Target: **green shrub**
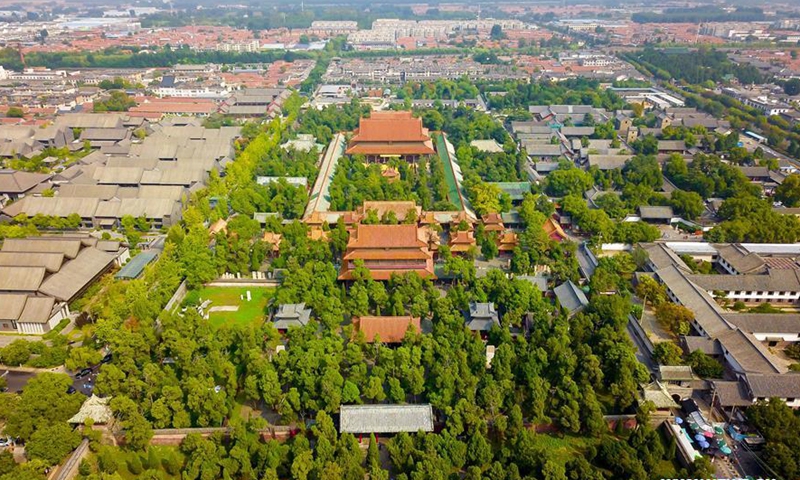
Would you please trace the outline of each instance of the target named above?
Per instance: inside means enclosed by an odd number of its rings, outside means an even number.
[[[85,438],[87,438],[90,442],[90,450],[97,452],[98,448],[92,448],[92,445],[99,447],[102,437],[102,433],[100,430],[96,430],[91,428],[84,428],[83,433]]]
[[[181,462],[177,455],[175,451],[170,451],[166,457],[162,460],[162,464],[164,469],[168,474],[173,475],[178,475],[182,467]]]
[[[159,469],[161,466],[161,460],[154,447],[149,447],[147,451],[147,456],[145,461],[145,465],[147,469]]]
[[[143,470],[143,466],[138,454],[139,453],[131,452],[126,460],[127,469],[134,475],[139,475]]]
[[[8,451],[0,451],[0,476],[5,475],[13,471],[16,467],[16,463],[12,454]]]
[[[722,376],[724,369],[721,363],[712,357],[699,350],[696,350],[688,355],[687,362],[696,374],[703,378],[722,378]]]
[[[29,342],[29,350],[31,354],[40,355],[46,350],[47,346],[44,342],[40,341],[35,341],[33,342]]]
[[[67,349],[63,347],[46,347],[44,351],[37,357],[31,358],[27,363],[28,366],[39,368],[49,368],[59,366],[64,364],[67,357]]]
[[[796,343],[794,343],[786,348],[785,350],[785,354],[790,358],[796,360],[800,360],[800,344]]]
[[[141,473],[141,475],[137,476],[137,480],[163,480],[165,477],[163,471],[153,469],[149,469]]]
[[[116,473],[119,469],[121,465],[120,459],[114,449],[110,447],[101,447],[97,455],[98,461],[98,465],[101,471],[105,473]]]
[[[81,460],[79,467],[79,474],[83,476],[89,476],[92,472],[92,468],[90,464],[84,459],[85,460]]]
[[[60,332],[70,323],[70,318],[65,318],[60,321],[55,327],[41,337],[46,340],[54,340],[58,337],[61,337]],[[63,336],[64,340],[67,340]]]
[[[21,340],[15,340],[4,348],[0,349],[0,362],[6,365],[15,366],[19,366],[26,362],[29,358],[31,353],[31,346],[29,341],[20,339]]]

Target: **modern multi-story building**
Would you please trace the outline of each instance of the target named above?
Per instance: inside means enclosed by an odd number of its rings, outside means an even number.
[[[225,98],[231,94],[231,90],[222,82],[216,82],[213,84],[208,84],[201,82],[183,82],[177,83],[174,77],[165,76],[159,85],[154,89],[154,93],[160,97],[197,98],[205,98],[220,99]]]
[[[115,260],[122,255],[128,255],[126,248],[120,247],[119,242],[99,242],[95,237],[44,237],[13,239],[6,239],[0,251],[0,318],[0,331],[13,331],[24,334],[44,334],[70,315],[69,304],[83,293],[89,285],[113,267]]]
[[[722,89],[724,94],[734,97],[746,105],[759,110],[763,112],[765,116],[778,115],[792,111],[793,107],[777,99],[771,98],[767,95],[754,93],[748,91],[731,88]]]
[[[170,226],[180,220],[182,202],[194,191],[203,187],[211,171],[222,171],[233,156],[233,142],[240,132],[239,127],[223,127],[219,129],[205,129],[192,121],[180,120],[180,126],[167,121],[152,125],[152,131],[143,139],[132,139],[127,124],[138,125],[137,129],[145,129],[146,122],[139,118],[130,119],[121,114],[65,115],[58,118],[55,125],[69,129],[83,128],[82,137],[90,131],[93,140],[85,139],[92,143],[100,143],[95,151],[53,176],[51,180],[54,196],[27,195],[3,208],[0,217],[11,218],[21,214],[30,217],[38,215],[65,218],[76,215],[81,219],[80,227],[111,229],[118,226],[123,216],[145,217],[154,229]],[[122,133],[122,141],[107,141],[103,138],[117,138],[117,133]]]
[[[358,30],[358,23],[355,21],[313,21],[308,31],[313,34],[324,35],[339,35],[351,33]]]
[[[713,381],[717,406],[725,408],[750,405],[756,401],[772,397],[783,398],[791,407],[800,408],[800,384],[788,370],[788,363],[767,348],[800,341],[800,315],[792,313],[773,314],[737,312],[724,308],[733,301],[742,301],[746,303],[796,303],[800,290],[800,284],[797,280],[799,249],[790,245],[758,245],[700,244],[692,242],[646,244],[641,246],[647,254],[647,268],[653,272],[653,277],[665,286],[669,300],[691,310],[694,317],[691,323],[693,332],[681,338],[682,345],[688,352],[699,350],[720,360],[727,368],[729,376],[736,380]],[[687,255],[694,259],[712,262],[721,273],[717,275],[695,275],[683,259]],[[715,283],[708,277],[719,277]]]
[[[530,74],[511,65],[483,65],[471,59],[466,59],[455,56],[426,56],[424,57],[396,57],[374,58],[368,60],[355,58],[332,60],[323,78],[325,82],[336,84],[392,84],[403,83],[411,81],[433,81],[439,79],[459,79],[466,76],[472,79],[528,79]]]
[[[513,19],[442,20],[422,20],[378,19],[373,22],[371,29],[349,31],[348,42],[358,49],[380,48],[394,48],[398,39],[406,37],[422,39],[435,39],[446,40],[449,36],[462,32],[479,32],[487,35],[496,24],[504,30],[519,30],[527,27],[523,22]]]

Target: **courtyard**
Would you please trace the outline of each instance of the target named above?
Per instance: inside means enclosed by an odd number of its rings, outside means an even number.
[[[245,286],[241,287],[205,287],[201,289],[190,291],[182,304],[186,305],[201,305],[208,302],[203,310],[211,325],[216,328],[223,325],[244,324],[263,321],[266,315],[266,308],[274,293],[274,288]],[[246,299],[248,290],[250,294],[250,300]]]

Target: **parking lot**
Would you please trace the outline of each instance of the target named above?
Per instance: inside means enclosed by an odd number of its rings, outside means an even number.
[[[73,386],[78,392],[82,393],[87,396],[93,395],[94,388],[97,372],[95,372],[90,375],[86,377],[79,379],[74,379]]]
[[[99,364],[90,367],[77,372],[72,372],[73,383],[73,387],[76,391],[88,396],[92,395],[94,391],[96,379],[102,366],[112,360],[109,352]]]
[[[111,360],[111,355],[107,354],[99,364],[93,366],[77,372],[73,372],[65,371],[64,366],[47,370],[48,371],[68,374],[72,379],[72,386],[77,394],[79,392],[89,397],[94,391],[96,379],[102,366]],[[0,376],[6,380],[8,393],[18,393],[22,391],[30,380],[39,372],[46,370],[40,368],[39,371],[20,371],[0,369]]]
[[[18,393],[22,391],[30,379],[37,374],[34,372],[18,372],[14,371],[0,370],[0,375],[6,379],[8,391],[10,393]],[[100,369],[96,368],[92,373],[79,379],[72,375],[73,381],[73,386],[76,391],[89,396],[93,393],[95,381]]]
[[[76,374],[72,374],[73,382],[73,387],[76,391],[90,397],[94,391],[95,384],[101,365],[97,366],[93,367],[91,373],[80,378],[76,378]]]
[[[16,393],[22,390],[31,378],[32,378],[37,374],[30,372],[20,372],[4,370],[0,370],[0,376],[6,379],[8,392]]]

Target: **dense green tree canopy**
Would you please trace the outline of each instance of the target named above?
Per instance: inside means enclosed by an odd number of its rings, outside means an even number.
[[[77,412],[83,400],[80,395],[68,395],[67,388],[72,385],[72,380],[65,374],[41,373],[30,380],[26,386],[18,404],[6,423],[5,430],[8,434],[26,439],[32,438],[33,434],[41,429],[53,426],[64,422]]]
[[[676,53],[648,48],[641,51],[628,54],[626,56],[637,62],[642,64],[651,69],[659,79],[668,80],[672,78],[685,81],[692,84],[699,84],[709,80],[716,82],[723,80],[726,75],[731,75],[737,78],[742,84],[762,83],[762,75],[754,66],[737,64],[729,60],[725,52],[702,46],[699,49]]]
[[[296,123],[297,108],[287,108],[288,118],[249,127],[225,176],[210,175],[207,189],[192,194],[181,223],[169,229],[163,253],[139,280],[110,283],[83,305],[97,321],[92,325],[93,339],[63,354],[73,368],[95,363],[100,347],[114,351],[113,361],[101,367],[94,391],[109,397],[124,450],[94,444],[92,460],[82,469],[91,475],[157,477],[163,473],[194,479],[298,478],[302,479],[425,478],[558,479],[647,478],[657,473],[675,477],[692,473],[673,468],[666,444],[645,422],[633,433],[610,436],[604,414],[647,414],[638,408],[638,387],[650,378],[627,335],[635,257],[625,254],[602,260],[588,286],[589,307],[568,318],[524,276],[549,268],[551,284],[580,278],[573,233],[561,242],[549,238],[543,227],[555,208],[546,195],[527,194],[517,208],[522,225],[509,272],[491,268],[479,277],[470,256],[453,256],[445,246],[441,250],[442,268],[453,278],[445,287],[411,273],[379,282],[359,263],[349,284],[339,283],[337,267],[349,235],[344,221],[325,227],[331,243],[309,239],[309,227],[298,221],[307,199],[303,191],[281,181],[258,186],[256,175],[316,177],[315,154],[285,153],[278,146],[298,132],[314,133],[324,144],[339,130],[352,130],[365,110],[354,102],[341,109],[310,111]],[[659,230],[642,222],[617,222],[639,201],[655,204],[663,200],[652,192],[663,183],[653,157],[638,156],[625,168],[602,179],[624,188],[622,195],[599,201],[609,209],[590,209],[582,195],[595,184],[595,175],[573,167],[557,170],[546,183],[547,193],[564,197],[560,206],[593,241],[644,242],[659,237]],[[465,186],[477,213],[508,210],[512,203],[489,181],[524,180],[525,152],[517,152],[505,129],[490,116],[462,107],[450,109],[439,107],[418,113],[427,126],[442,125],[464,162]],[[250,321],[214,326],[196,310],[197,292],[172,312],[162,310],[183,279],[192,291],[226,271],[244,273],[261,268],[282,274],[269,309],[284,303],[303,303],[314,312],[308,324],[280,334],[267,319],[269,310]],[[331,208],[349,211],[366,200],[412,199],[427,210],[449,206],[444,167],[437,156],[415,166],[389,162],[399,175],[391,182],[380,167],[356,158],[342,158],[331,187]],[[30,382],[21,397],[0,409],[7,431],[28,440],[31,456],[46,462],[57,462],[79,438],[64,423],[80,406],[80,395],[66,394],[71,378],[44,373]],[[333,420],[343,404],[430,403],[436,412],[437,433],[400,434],[379,444],[371,441],[365,456],[355,436],[337,433]],[[562,102],[580,101],[610,108],[622,102],[593,82],[569,80],[567,86],[515,83],[508,109],[532,99],[557,94]],[[353,318],[368,315],[409,315],[422,320],[422,334],[410,329],[396,346],[369,341],[353,327]],[[148,446],[154,428],[226,427],[229,435],[187,436],[176,453],[164,457]],[[471,302],[493,302],[501,321],[482,337],[466,328],[464,316]],[[264,411],[275,424],[297,427],[296,435],[282,443],[261,435],[267,424],[258,415],[243,419],[243,410]],[[473,94],[472,89],[456,84],[407,86],[409,96]],[[276,212],[283,218],[267,218],[263,231],[282,235],[278,250],[269,260],[261,226],[252,216],[257,212]],[[484,155],[468,146],[473,139],[495,139],[504,152]],[[494,239],[479,227],[474,234],[493,256]],[[220,218],[228,221],[226,230],[210,236],[207,226]],[[133,235],[143,226],[134,217],[125,221],[125,234]],[[645,285],[636,290],[653,290],[650,302],[666,305],[656,287]],[[367,222],[396,223],[396,218],[367,213]],[[566,459],[549,445],[555,440],[565,443]],[[535,426],[556,430],[563,438],[537,433]],[[487,368],[487,345],[495,347],[491,368]],[[696,196],[679,204],[688,212]],[[452,230],[470,229],[467,221]]]

